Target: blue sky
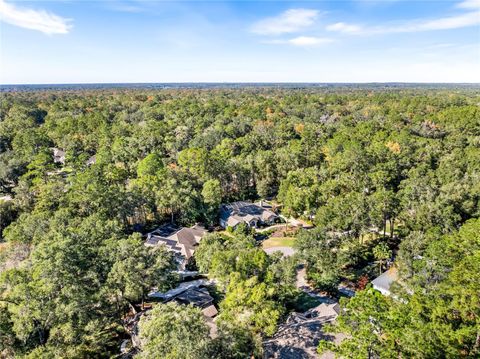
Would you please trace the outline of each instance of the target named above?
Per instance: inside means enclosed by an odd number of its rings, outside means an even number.
[[[291,2],[287,1],[243,1],[231,2],[215,1],[205,2],[133,0],[83,1],[79,0],[35,1],[0,0],[0,84],[35,83],[150,82],[463,82],[480,82],[480,0],[438,1],[363,0]]]

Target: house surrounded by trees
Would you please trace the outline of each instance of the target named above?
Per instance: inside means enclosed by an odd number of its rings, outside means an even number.
[[[397,281],[398,279],[398,271],[396,267],[392,266],[391,268],[386,271],[376,278],[371,282],[374,289],[375,289],[382,293],[383,295],[388,296],[391,294],[390,288],[393,282]]]
[[[158,228],[155,230],[147,234],[147,239],[145,243],[146,246],[152,246],[165,245],[167,249],[175,254],[175,257],[179,265],[179,269],[183,270],[192,256],[198,244],[207,231],[204,227],[197,224],[191,227],[184,227],[179,229],[172,225],[168,224]]]
[[[280,217],[273,211],[272,207],[266,205],[261,202],[259,203],[252,203],[244,201],[239,201],[228,204],[222,204],[220,208],[220,225],[224,228],[230,227],[233,228],[242,223],[254,228],[260,225],[267,225],[272,224]]]

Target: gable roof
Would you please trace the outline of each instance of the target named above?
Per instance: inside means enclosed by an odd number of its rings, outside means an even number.
[[[342,339],[342,334],[328,335],[323,331],[324,324],[335,320],[339,311],[338,303],[333,303],[329,304],[323,303],[318,306],[309,310],[304,313],[298,313],[294,312],[289,315],[285,323],[279,325],[277,332],[270,338],[263,342],[264,354],[264,358],[289,359],[312,358],[317,358],[321,357],[317,353],[317,347],[321,339],[337,342]]]
[[[170,224],[168,224],[160,227],[153,231],[148,233],[145,245],[150,246],[165,245],[168,250],[175,252],[183,257],[187,261],[193,254],[196,247],[206,232],[205,228],[197,224],[190,228],[186,227],[180,228]]]
[[[233,227],[241,222],[245,222],[249,223],[253,221],[267,221],[278,216],[268,208],[256,203],[252,203],[244,201],[238,201],[233,203],[225,204],[220,205],[220,219],[224,221],[227,225]]]
[[[334,319],[337,317],[340,312],[340,307],[338,303],[329,304],[323,303],[311,309],[304,314],[308,317],[315,318],[320,317],[326,319],[324,320]]]
[[[213,301],[213,297],[209,293],[207,289],[203,288],[190,288],[185,291],[179,294],[172,299],[182,304],[193,305],[201,308],[205,308],[211,305]]]
[[[373,288],[379,291],[383,294],[388,296],[389,294],[390,296],[390,290],[391,284],[397,280],[398,278],[398,271],[396,267],[392,266],[392,267],[383,273],[372,281]]]
[[[185,291],[192,288],[198,288],[203,286],[207,286],[213,284],[213,283],[205,279],[196,279],[198,280],[189,281],[180,283],[177,287],[169,290],[163,293],[158,291],[154,290],[148,294],[148,297],[162,300],[167,301],[172,299],[176,296]]]

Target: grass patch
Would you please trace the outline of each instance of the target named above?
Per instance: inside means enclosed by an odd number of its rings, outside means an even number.
[[[262,242],[262,246],[265,250],[267,248],[278,247],[293,247],[293,246],[295,242],[295,238],[289,237],[277,237],[273,238],[270,238]]]

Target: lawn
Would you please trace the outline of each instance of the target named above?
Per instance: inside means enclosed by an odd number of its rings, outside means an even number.
[[[295,240],[295,238],[291,237],[276,237],[274,238],[270,238],[262,242],[262,246],[265,250],[267,248],[278,247],[293,247]]]

